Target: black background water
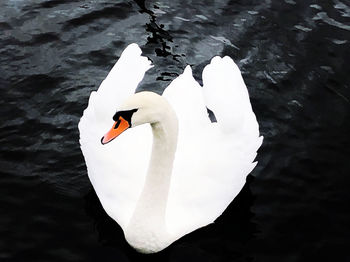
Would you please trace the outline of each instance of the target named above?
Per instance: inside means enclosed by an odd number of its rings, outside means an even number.
[[[349,247],[350,219],[349,202],[350,110],[349,61],[350,33],[350,3],[344,0],[312,1],[283,0],[247,1],[112,1],[2,0],[0,4],[0,81],[1,93],[0,152],[1,156],[0,197],[0,261],[195,261],[350,261]],[[195,76],[200,81],[202,67],[215,55],[230,55],[239,65],[249,90],[252,104],[265,139],[258,156],[259,165],[248,177],[246,186],[216,223],[186,236],[159,254],[149,256],[139,255],[126,245],[121,229],[104,212],[88,180],[84,161],[79,146],[77,124],[87,103],[90,92],[96,90],[124,48],[131,42],[137,42],[156,67],[148,73],[141,88],[161,92],[188,64],[193,65]]]

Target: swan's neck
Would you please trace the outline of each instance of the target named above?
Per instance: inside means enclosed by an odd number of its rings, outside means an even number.
[[[165,217],[169,190],[172,170],[175,154],[177,142],[177,119],[175,114],[170,107],[165,117],[161,117],[162,120],[151,124],[153,135],[153,143],[151,159],[143,190],[137,203],[135,210],[127,228],[126,235],[127,241],[138,250],[145,253],[154,252],[169,245],[170,237],[167,233],[165,221]]]

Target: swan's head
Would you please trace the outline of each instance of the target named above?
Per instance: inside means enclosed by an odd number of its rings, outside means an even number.
[[[111,129],[102,137],[101,142],[102,144],[106,144],[110,142],[122,133],[129,128],[131,128],[142,124],[149,123],[151,124],[162,121],[166,117],[168,113],[173,111],[167,101],[161,96],[153,92],[144,91],[133,95],[127,99],[113,116],[114,123]]]

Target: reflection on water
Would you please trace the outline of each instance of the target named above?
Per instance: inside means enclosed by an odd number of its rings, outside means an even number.
[[[181,261],[188,259],[204,261],[346,261],[349,256],[346,248],[349,232],[348,222],[349,182],[348,176],[350,93],[348,67],[350,30],[349,26],[350,8],[347,2],[338,0],[326,1],[254,1],[140,1],[61,1],[49,0],[31,1],[5,0],[0,3],[0,85],[1,89],[0,156],[1,169],[0,184],[2,214],[0,218],[0,261],[99,261],[103,260],[136,261],[140,260]],[[160,93],[188,64],[192,66],[195,78],[201,83],[202,68],[216,55],[229,55],[237,62],[245,79],[264,140],[258,156],[259,165],[248,178],[248,182],[240,194],[216,223],[186,236],[158,255],[145,257],[134,252],[126,243],[121,229],[104,212],[87,178],[85,164],[79,148],[77,124],[87,103],[90,92],[96,90],[124,48],[131,42],[137,42],[155,66],[148,71],[138,90],[151,90]]]

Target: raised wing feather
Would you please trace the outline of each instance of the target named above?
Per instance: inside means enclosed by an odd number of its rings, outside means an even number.
[[[134,93],[138,84],[142,79],[145,73],[151,66],[150,61],[145,57],[141,56],[141,49],[135,44],[130,44],[123,52],[120,58],[114,66],[106,78],[101,84],[97,92],[92,92],[90,96],[89,103],[79,123],[80,139],[81,148],[86,162],[89,177],[104,208],[109,215],[124,229],[131,216],[134,209],[143,185],[150,156],[152,136],[149,126],[145,125],[130,129],[121,135],[112,143],[102,146],[100,141],[102,137],[111,127],[114,122],[112,118],[118,107],[126,98]]]
[[[109,122],[116,111],[118,106],[127,98],[134,93],[137,86],[143,78],[146,71],[152,67],[150,62],[147,57],[141,56],[142,51],[137,44],[130,44],[123,52],[117,63],[113,67],[105,79],[101,84],[98,90],[98,94],[95,98],[94,105],[94,109],[97,119],[101,122]]]
[[[172,82],[164,91],[163,95],[169,102],[175,111],[178,117],[179,123],[180,135],[180,139],[183,135],[187,135],[195,131],[201,126],[209,124],[209,121],[203,95],[202,88],[198,83],[193,77],[191,67],[187,66],[182,74],[174,80]]]
[[[255,166],[254,159],[263,139],[259,137],[258,125],[251,107],[247,90],[237,66],[230,59],[216,57],[203,71],[204,88],[200,88],[191,75],[186,72],[178,78],[184,81],[174,82],[168,87],[172,90],[165,91],[166,97],[175,109],[180,123],[179,141],[175,159],[166,218],[169,231],[178,237],[213,222],[222,213],[243,187],[247,176]],[[215,113],[218,123],[210,123],[206,111],[206,105]],[[187,93],[191,93],[186,102],[181,101],[181,97],[187,97]]]

